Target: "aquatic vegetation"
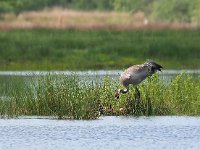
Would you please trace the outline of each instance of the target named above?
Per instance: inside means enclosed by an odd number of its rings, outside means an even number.
[[[78,80],[75,76],[69,76],[71,77],[52,75],[44,76],[32,79],[30,82],[26,82],[18,88],[13,90],[11,97],[12,99],[8,101],[1,101],[3,105],[7,105],[8,106],[4,109],[1,114],[6,116],[11,117],[22,115],[29,115],[50,116],[54,116],[60,118],[85,119],[94,119],[99,116],[98,97],[98,93],[97,89],[93,88],[94,85],[90,85],[82,84],[80,88]]]
[[[141,93],[141,97],[139,99],[135,94],[134,87],[131,87],[130,92],[121,96],[119,100],[116,100],[114,96],[115,90],[120,86],[117,81],[109,77],[105,77],[102,82],[90,81],[81,80],[79,76],[73,75],[68,76],[52,74],[31,77],[11,86],[9,90],[4,91],[1,89],[0,93],[8,96],[0,99],[0,113],[1,117],[13,117],[34,115],[41,116],[53,116],[60,119],[95,119],[102,115],[132,115],[137,116],[146,115],[144,116],[153,115],[200,115],[200,76],[196,77],[183,73],[168,81],[163,80],[157,75],[153,75],[153,77],[149,78],[138,87]]]

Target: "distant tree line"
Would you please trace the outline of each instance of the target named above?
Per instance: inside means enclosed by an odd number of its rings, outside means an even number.
[[[58,6],[60,7],[78,10],[89,10],[110,11],[124,11],[133,13],[140,11],[144,12],[146,16],[152,20],[160,21],[175,22],[175,21],[182,22],[200,22],[200,0],[0,0],[0,14],[7,13],[13,13],[17,15],[23,11],[40,10],[46,8]]]

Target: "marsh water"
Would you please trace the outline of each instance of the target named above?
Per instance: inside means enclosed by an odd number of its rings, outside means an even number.
[[[96,120],[85,121],[81,120],[57,120],[52,118],[32,117],[24,117],[17,119],[0,119],[0,150],[13,150],[17,149],[24,150],[36,150],[41,149],[56,150],[65,149],[69,150],[76,149],[86,150],[95,149],[95,150],[102,149],[117,150],[125,149],[123,150],[135,149],[139,150],[154,149],[163,149],[198,150],[200,146],[200,117],[173,117],[167,116],[163,117],[159,116],[155,117],[118,117],[109,116],[105,117],[102,117]]]
[[[98,70],[94,71],[0,71],[0,74],[1,76],[8,75],[6,76],[11,75],[24,76],[39,75],[43,75],[51,73],[56,74],[61,74],[68,75],[75,74],[79,76],[109,76],[113,77],[117,76],[117,77],[123,72],[120,70]],[[196,74],[200,74],[200,70],[164,70],[161,72],[157,72],[162,76],[173,76],[184,72],[184,73],[196,75]]]
[[[9,81],[13,81],[12,78],[13,76],[15,81],[16,79],[16,75],[18,78],[18,80],[28,79],[31,77],[35,76],[39,76],[51,74],[56,75],[64,75],[68,76],[71,75],[75,75],[85,82],[85,81],[90,82],[90,81],[101,82],[104,77],[108,77],[116,81],[118,81],[119,77],[122,72],[121,70],[99,70],[95,71],[0,71],[0,81],[4,81],[2,82]],[[160,78],[167,81],[179,74],[182,73],[191,74],[189,75],[197,76],[200,74],[200,70],[163,70],[162,72],[158,72]]]

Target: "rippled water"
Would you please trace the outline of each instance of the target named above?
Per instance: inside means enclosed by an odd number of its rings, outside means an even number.
[[[46,149],[50,150],[71,149],[82,149],[80,150],[99,149],[119,150],[124,149],[124,150],[133,149],[141,150],[152,149],[190,149],[198,150],[200,146],[200,117],[114,117],[111,116],[107,117],[103,117],[97,120],[88,121],[56,120],[48,118],[42,118],[38,119],[33,117],[29,118],[13,119],[0,119],[0,150],[12,150],[16,149],[23,150],[29,150]]]

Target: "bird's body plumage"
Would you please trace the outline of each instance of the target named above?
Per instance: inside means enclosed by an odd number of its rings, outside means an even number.
[[[118,89],[116,95],[116,97],[119,97],[119,94],[122,93],[127,93],[129,90],[129,85],[131,84],[135,86],[135,87],[139,84],[149,76],[150,76],[157,72],[157,71],[161,71],[162,66],[154,62],[149,60],[150,61],[147,61],[143,64],[138,65],[134,65],[128,68],[121,74],[120,78],[120,82],[125,88],[124,90]]]
[[[136,86],[137,85],[142,81],[149,75],[148,71],[148,67],[144,65],[134,65],[128,68],[121,74],[120,79],[121,84],[125,87],[126,87],[130,84],[132,84]]]

